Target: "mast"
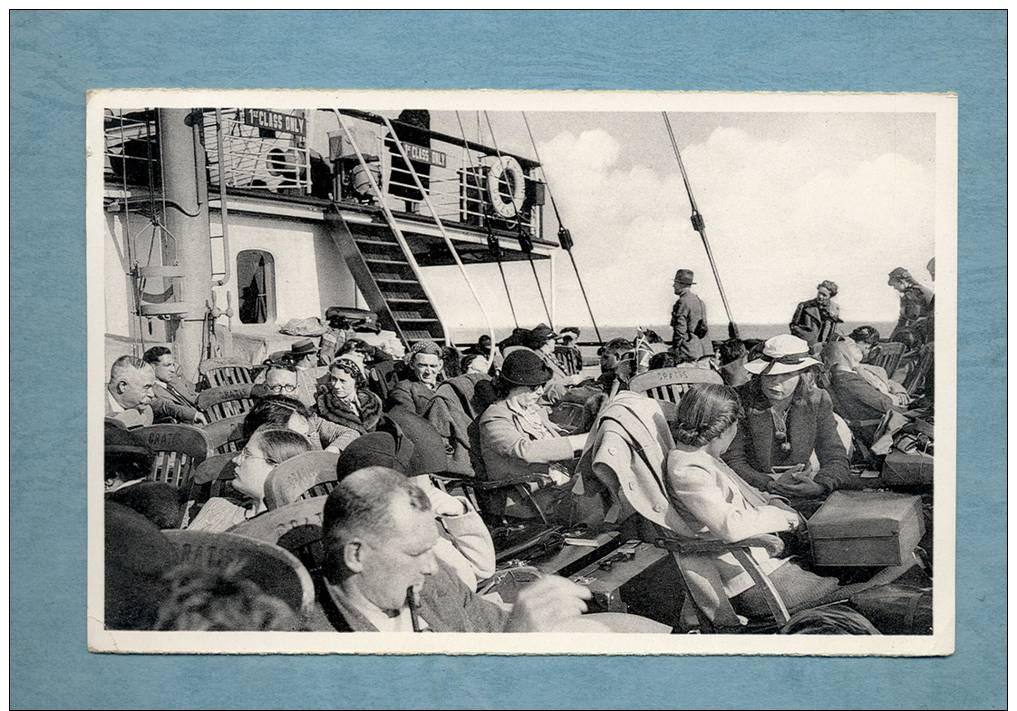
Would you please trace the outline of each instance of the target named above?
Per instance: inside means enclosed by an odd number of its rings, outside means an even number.
[[[170,237],[163,242],[163,263],[179,265],[184,276],[176,282],[177,299],[187,305],[187,310],[176,324],[175,332],[171,335],[177,360],[184,378],[194,382],[197,378],[198,366],[201,361],[206,303],[211,295],[211,253],[204,151],[198,138],[200,121],[190,109],[158,109],[158,130],[162,171],[165,225]]]

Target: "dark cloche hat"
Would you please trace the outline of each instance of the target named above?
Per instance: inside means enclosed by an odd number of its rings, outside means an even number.
[[[505,358],[500,375],[503,380],[513,385],[520,385],[535,386],[545,384],[553,375],[551,370],[535,352],[521,349],[512,352]]]

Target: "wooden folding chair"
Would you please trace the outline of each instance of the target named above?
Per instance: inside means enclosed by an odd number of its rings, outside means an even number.
[[[303,499],[267,512],[237,525],[230,529],[231,534],[279,546],[295,555],[313,575],[321,570],[324,560],[322,521],[326,496],[318,496],[313,498]]]
[[[252,384],[243,384],[222,386],[201,391],[198,395],[198,409],[202,411],[209,423],[242,415],[251,409],[253,400],[251,396]]]
[[[905,352],[905,347],[903,343],[897,342],[881,342],[872,346],[865,360],[867,363],[881,367],[884,369],[888,377],[893,377]]]
[[[250,364],[235,358],[213,358],[202,361],[199,365],[199,390],[232,385],[249,384],[254,382],[254,371]]]
[[[201,427],[208,440],[210,453],[219,454],[225,454],[240,450],[245,442],[243,434],[243,424],[246,415],[243,414],[215,421]]]
[[[298,455],[279,464],[272,470],[265,482],[265,502],[268,509],[272,510],[303,499],[326,495],[338,484],[337,473],[338,454],[325,451],[312,451]]]
[[[635,376],[629,381],[629,391],[642,393],[652,398],[677,404],[683,394],[696,384],[723,384],[723,377],[714,370],[689,366],[679,366],[649,371]]]
[[[209,451],[208,441],[201,429],[191,425],[169,424],[160,424],[137,429],[133,431],[146,441],[155,454],[152,471],[148,477],[149,480],[165,482],[178,488],[188,487],[195,467],[207,458]]]
[[[245,498],[232,489],[232,482],[236,475],[236,467],[233,461],[237,453],[229,453],[210,456],[195,467],[192,474],[188,499],[189,513],[188,519],[192,521],[202,506],[212,497],[220,497],[239,501]]]
[[[213,533],[202,531],[168,530],[163,532],[174,546],[181,564],[191,564],[211,570],[220,571],[235,563],[241,563],[240,574],[258,585],[264,593],[279,598],[297,612],[309,610],[314,605],[314,586],[309,573],[296,557],[285,549],[267,542],[229,533]]]

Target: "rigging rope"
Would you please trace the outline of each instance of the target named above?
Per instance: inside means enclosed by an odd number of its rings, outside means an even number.
[[[488,202],[484,200],[481,193],[479,201],[481,202],[489,249],[495,257],[509,304],[510,310],[515,327],[518,328],[519,325],[506,276],[501,258],[501,248],[490,224],[490,212]],[[467,145],[464,149],[466,154],[470,169],[470,174],[474,176],[478,193],[482,190],[480,183],[480,175],[474,164],[470,150]],[[457,109],[455,113],[464,142],[467,140],[463,123]],[[469,206],[468,192],[464,200],[468,212]],[[478,114],[478,141],[479,139],[479,112]]]
[[[402,142],[389,119],[383,116],[382,118],[403,160],[408,167],[416,187],[420,193],[434,221],[442,235],[443,239],[453,258],[473,297],[480,309],[488,328],[488,332],[493,343],[495,338],[493,325],[484,305],[468,274],[455,246],[448,234],[444,224],[430,198],[429,191],[425,189],[416,170],[411,161]],[[453,345],[451,338],[447,338],[447,345]]]
[[[548,320],[548,324],[553,330],[554,326],[553,320],[545,297],[540,279],[536,269],[532,254],[533,245],[531,240],[523,233],[521,216],[515,202],[511,201],[513,208],[518,240],[522,250],[526,254],[537,285],[539,296]],[[500,163],[504,164],[504,160],[498,145],[488,113],[485,109],[483,114],[497,155]]]
[[[541,173],[543,177],[556,219],[559,225],[559,241],[569,256],[586,306],[591,319],[598,342],[603,345],[603,339],[601,335],[578,267],[572,251],[573,243],[570,232],[565,227],[556,201],[552,190],[529,123],[525,112],[521,112],[527,132],[529,136],[536,160],[540,163]]]
[[[692,227],[699,233],[707,255],[722,301],[728,320],[729,337],[734,338],[739,338],[738,328],[732,316],[731,310],[721,281],[715,259],[706,235],[705,226],[705,221],[697,206],[688,177],[667,112],[662,112],[663,117],[674,153],[678,163],[686,191],[688,195],[692,211],[691,218]]]

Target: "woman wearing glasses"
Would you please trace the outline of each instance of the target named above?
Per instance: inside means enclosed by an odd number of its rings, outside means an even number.
[[[204,506],[187,528],[212,532],[222,532],[265,511],[265,481],[276,465],[312,449],[308,439],[294,431],[283,429],[261,429],[254,433],[246,445],[232,460],[236,467],[236,475],[231,488],[246,499],[240,504],[223,497],[212,497]]]
[[[800,499],[820,498],[837,488],[850,488],[852,479],[846,450],[837,429],[830,396],[816,385],[809,370],[821,364],[811,356],[809,345],[803,340],[791,335],[780,335],[766,341],[761,356],[744,365],[753,378],[737,389],[744,412],[735,436],[723,460],[746,482],[758,489]]]

